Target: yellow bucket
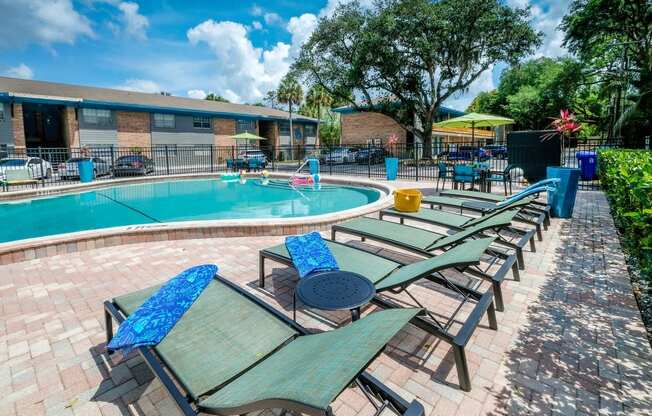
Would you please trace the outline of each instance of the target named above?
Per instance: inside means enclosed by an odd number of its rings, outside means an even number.
[[[394,206],[397,211],[408,212],[415,212],[419,211],[422,197],[422,193],[416,189],[397,189],[394,194]]]

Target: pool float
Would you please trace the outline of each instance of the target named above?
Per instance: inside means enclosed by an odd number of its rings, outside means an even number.
[[[312,185],[314,184],[314,180],[312,176],[309,176],[305,177],[296,177],[292,178],[291,183],[294,186],[301,186]]]

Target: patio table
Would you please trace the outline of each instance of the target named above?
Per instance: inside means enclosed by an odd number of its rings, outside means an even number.
[[[343,271],[329,271],[317,273],[301,279],[295,289],[293,303],[293,318],[296,322],[296,298],[300,299],[306,306],[324,310],[350,310],[353,322],[360,318],[360,307],[366,304],[374,297],[376,292],[373,283],[362,275],[356,273]]]

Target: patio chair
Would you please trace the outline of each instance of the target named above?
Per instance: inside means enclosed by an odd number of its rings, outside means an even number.
[[[461,183],[462,189],[464,191],[464,183],[471,183],[471,189],[474,189],[474,184],[477,176],[472,166],[463,164],[457,164],[453,166],[453,185],[456,190]]]
[[[312,335],[264,302],[220,276],[216,276],[163,340],[155,347],[141,347],[137,350],[170,394],[183,414],[187,416],[205,413],[221,415],[242,414],[263,409],[280,408],[312,415],[333,415],[330,405],[352,381],[379,412],[388,409],[407,416],[422,416],[425,410],[418,401],[407,402],[364,370],[394,336],[419,313],[419,309],[393,310],[371,315],[340,329]],[[119,297],[105,303],[107,339],[112,339],[112,318],[121,323],[159,288],[152,287]]]
[[[416,212],[407,212],[399,211],[394,208],[389,208],[379,211],[379,217],[381,220],[385,217],[396,217],[402,225],[406,219],[447,228],[456,231],[461,231],[487,221],[491,221],[495,216],[499,215],[503,212],[508,212],[514,219],[518,214],[520,210],[504,208],[496,210],[480,217],[471,217],[441,210],[423,208]],[[529,242],[532,252],[536,251],[535,243],[533,238],[536,230],[532,229],[528,230],[524,230],[510,226],[508,227],[502,227],[499,231],[495,233],[496,243],[515,250],[517,258],[518,265],[521,270],[525,269],[523,249]],[[507,233],[515,235],[515,239],[507,235]]]
[[[7,192],[10,186],[32,185],[33,187],[37,187],[39,181],[31,176],[30,171],[25,168],[20,168],[16,169],[5,169],[5,179],[2,183],[3,189]]]
[[[495,182],[498,183],[502,183],[504,190],[505,197],[508,195],[508,187],[509,189],[509,194],[512,195],[512,189],[511,170],[515,168],[515,165],[507,165],[506,168],[501,171],[490,171],[489,174],[485,180],[491,183]]]
[[[333,226],[331,230],[331,240],[336,241],[336,232],[358,236],[364,241],[368,239],[383,243],[427,257],[432,257],[451,249],[473,239],[478,238],[483,231],[490,229],[498,229],[511,224],[511,216],[509,212],[505,212],[484,223],[474,226],[450,235],[446,235],[415,227],[367,217],[359,217]],[[508,255],[489,246],[485,254],[491,257],[488,266],[484,271],[478,264],[459,271],[486,280],[492,284],[497,311],[504,311],[504,304],[501,285],[511,267],[515,281],[521,281],[515,254]],[[501,261],[499,269],[492,274],[487,273],[488,269]]]
[[[539,193],[550,191],[555,191],[556,188],[544,186],[538,188],[534,188],[525,192],[521,192],[511,197],[498,202],[494,202],[471,200],[447,196],[427,196],[422,199],[422,204],[427,204],[432,208],[438,206],[441,210],[443,207],[458,208],[460,213],[463,214],[464,210],[481,213],[482,215],[497,210],[503,209],[520,208],[519,214],[515,218],[516,221],[535,226],[537,232],[537,236],[540,242],[543,237],[541,229],[547,230],[549,222],[545,213],[537,209],[529,209]]]
[[[362,274],[374,284],[377,294],[370,302],[383,309],[405,308],[405,302],[400,303],[387,297],[382,293],[406,293],[423,311],[409,322],[452,345],[460,386],[465,391],[471,391],[471,380],[465,350],[466,345],[486,312],[490,328],[497,329],[496,313],[493,301],[493,292],[491,287],[485,292],[453,282],[442,274],[442,270],[459,267],[463,268],[478,264],[483,254],[492,242],[494,238],[485,238],[467,242],[451,249],[440,255],[409,264],[402,263],[397,260],[332,241],[326,240],[326,244],[335,258],[341,270]],[[450,290],[463,297],[453,314],[445,322],[437,313],[429,311],[419,302],[409,290],[414,283],[422,278]],[[284,243],[260,251],[259,284],[263,288],[265,284],[265,260],[269,259],[291,267],[295,267]],[[450,327],[456,322],[456,318],[463,305],[469,302],[474,303],[474,307],[456,334],[450,331]]]
[[[444,162],[437,163],[438,171],[435,190],[438,191],[439,189],[439,185],[440,179],[442,182],[442,189],[445,189],[446,180],[453,180],[453,176],[448,164]]]

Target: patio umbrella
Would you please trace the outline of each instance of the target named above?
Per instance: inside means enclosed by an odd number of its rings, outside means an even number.
[[[504,117],[478,113],[469,113],[462,116],[435,123],[433,125],[437,127],[449,127],[466,128],[470,127],[472,130],[472,140],[474,140],[474,129],[477,127],[492,127],[510,124],[514,124],[516,122],[509,118]]]
[[[230,137],[233,139],[238,140],[255,140],[259,141],[264,140],[268,140],[268,139],[248,132],[244,132]]]

